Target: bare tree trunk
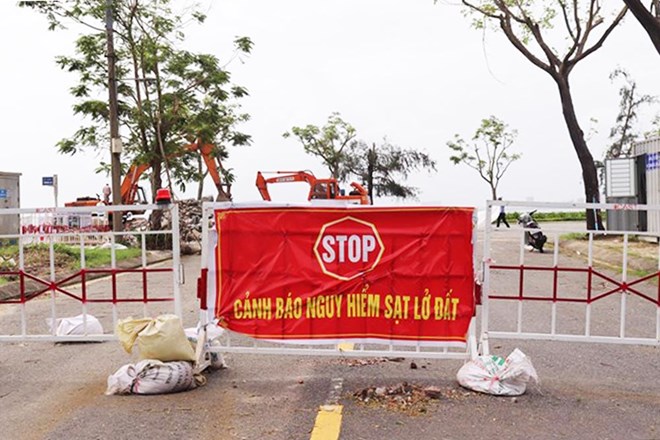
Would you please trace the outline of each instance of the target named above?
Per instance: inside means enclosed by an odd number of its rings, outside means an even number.
[[[369,200],[371,205],[375,204],[374,203],[374,185],[373,180],[374,174],[374,170],[377,159],[376,146],[374,142],[372,147],[367,154],[367,188]]]
[[[567,76],[557,75],[553,77],[558,85],[562,106],[562,110],[568,131],[581,166],[582,171],[586,202],[589,203],[598,203],[600,200],[600,196],[596,166],[584,138],[584,134],[579,124],[576,116]],[[587,230],[604,230],[599,211],[595,210],[587,210]]]
[[[202,200],[203,194],[204,185],[204,181],[206,174],[203,169],[202,159],[200,155],[197,159],[197,164],[198,172],[201,177],[198,183],[197,200]]]
[[[151,182],[152,200],[154,200],[158,189],[162,188],[162,179],[161,174],[162,168],[162,164],[159,159],[156,159],[151,162],[152,173],[151,178]],[[162,230],[162,211],[158,210],[154,210],[150,217],[150,226],[152,230]]]
[[[641,0],[624,0],[624,2],[638,21],[642,26],[649,36],[659,55],[660,53],[660,4],[655,0],[656,16],[653,15],[644,5]]]

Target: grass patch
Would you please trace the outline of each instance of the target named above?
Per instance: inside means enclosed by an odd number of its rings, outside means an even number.
[[[561,234],[560,236],[560,240],[588,240],[588,234],[584,233],[576,232],[570,232],[572,233]]]
[[[27,273],[42,275],[50,273],[50,250],[48,244],[37,244],[23,247],[24,266]],[[81,262],[80,247],[76,245],[55,244],[53,247],[56,272],[63,273],[71,273],[80,270]],[[111,249],[85,247],[85,267],[90,268],[109,267],[111,263]],[[0,250],[0,271],[17,271],[19,262],[19,249],[18,245],[3,246]],[[128,248],[126,249],[116,249],[115,254],[117,262],[141,257],[141,248]],[[15,276],[0,276],[0,286],[14,280]]]
[[[85,255],[86,267],[106,267],[111,265],[111,249],[103,249],[93,248],[91,249],[85,249]],[[128,248],[126,249],[119,249],[115,251],[115,256],[117,261],[121,261],[129,259],[136,258],[141,256],[141,249],[137,248]],[[77,255],[78,259],[78,270],[80,264],[79,253],[79,249],[77,249],[78,253]]]
[[[658,245],[643,240],[635,236],[629,236],[627,250],[627,270],[628,276],[640,278],[658,272]],[[618,274],[622,273],[623,251],[623,238],[619,235],[594,235],[592,246],[592,262],[595,267],[611,270]],[[561,252],[574,257],[576,256],[586,261],[589,254],[588,234],[580,233],[567,233],[560,237],[561,242],[560,246]],[[647,281],[653,284],[657,284],[657,279]]]
[[[567,212],[536,212],[532,215],[537,222],[571,221],[586,221],[586,211],[569,211]],[[523,212],[514,211],[506,214],[507,221],[515,223]]]

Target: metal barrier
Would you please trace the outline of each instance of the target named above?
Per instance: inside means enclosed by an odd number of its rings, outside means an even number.
[[[532,210],[557,212],[595,210],[614,212],[628,210],[656,212],[660,210],[659,206],[575,203],[570,204],[498,201],[488,201],[483,231],[483,292],[481,316],[481,343],[483,353],[489,353],[489,340],[496,338],[548,340],[627,344],[660,345],[660,270],[658,254],[658,232],[599,230],[586,230],[585,222],[538,222],[547,238],[545,254],[526,245],[525,232],[536,232],[514,224],[509,228],[493,226],[491,210],[502,206],[524,213]]]
[[[245,353],[353,357],[395,357],[445,359],[469,359],[477,356],[475,317],[473,315],[467,333],[467,343],[456,343],[432,344],[416,341],[403,344],[399,341],[380,341],[375,339],[357,342],[345,341],[338,343],[296,343],[257,339],[229,330],[223,330],[222,336],[206,346],[207,351],[215,353]],[[209,324],[215,325],[216,278],[213,272],[216,262],[216,248],[218,237],[214,221],[214,210],[231,207],[246,208],[265,206],[259,204],[203,203],[203,236],[201,270],[201,274],[198,280],[198,295],[200,302],[200,321],[204,330]],[[268,203],[268,207],[276,208],[309,207],[309,205],[292,205]],[[474,254],[472,258],[473,268],[476,257],[476,232],[472,227],[472,239]],[[206,332],[201,332],[199,341],[207,341]],[[347,209],[360,209],[359,205]],[[292,267],[291,271],[300,270]]]
[[[164,313],[174,313],[181,317],[182,309],[180,287],[179,222],[177,205],[142,205],[139,210],[146,212],[160,211],[171,219],[171,230],[148,231],[146,217],[135,216],[125,221],[125,231],[112,232],[105,218],[136,210],[130,205],[36,209],[0,209],[0,218],[10,218],[7,222],[0,221],[0,225],[12,225],[0,235],[0,341],[22,341],[35,340],[58,341],[98,341],[116,339],[114,332],[118,319],[133,316],[152,316]],[[58,332],[58,324],[75,317],[82,321],[82,329],[67,335]],[[100,333],[96,322],[104,329]],[[89,258],[101,258],[93,261]]]

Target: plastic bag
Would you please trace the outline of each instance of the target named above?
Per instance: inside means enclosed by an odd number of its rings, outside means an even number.
[[[99,335],[104,333],[103,328],[99,320],[92,315],[88,314],[84,315],[82,314],[74,317],[60,318],[55,320],[55,336],[80,335]],[[49,318],[45,321],[49,327],[51,332],[53,331],[53,320]]]
[[[140,359],[156,359],[164,362],[173,361],[195,361],[195,352],[186,336],[180,320],[177,315],[161,315],[154,319],[149,318],[137,319],[129,318],[119,321],[117,325],[118,338],[127,352],[131,354],[134,344],[138,347]]]
[[[515,349],[506,359],[499,356],[481,356],[474,360],[468,362],[461,367],[457,374],[457,380],[461,386],[475,391],[493,395],[514,396],[523,394],[530,379],[538,382],[538,376],[529,358],[519,349]]]
[[[216,351],[211,351],[212,347],[216,347],[220,346],[220,338],[224,335],[225,330],[217,325],[217,321],[214,321],[205,327],[206,335],[204,349],[204,355],[208,358],[210,368],[216,370],[229,368],[226,363],[222,354]],[[188,339],[196,350],[196,347],[199,333],[202,329],[198,323],[198,326],[194,328],[186,328],[185,333]],[[197,359],[197,362],[202,362],[202,359]]]
[[[204,384],[206,380],[203,376],[194,374],[192,363],[185,361],[165,362],[149,359],[141,361],[136,364],[127,364],[118,369],[115,373],[108,377],[105,395],[146,394],[158,394],[173,393],[190,390]]]

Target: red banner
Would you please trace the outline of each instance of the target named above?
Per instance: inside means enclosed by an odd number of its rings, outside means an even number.
[[[225,328],[261,339],[326,342],[382,340],[439,343],[455,342],[464,343],[474,310],[473,229],[473,209],[438,207],[381,208],[369,207],[290,207],[280,208],[257,207],[217,210],[215,215],[218,238],[216,257],[216,316]]]

